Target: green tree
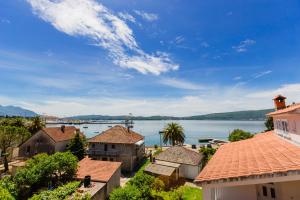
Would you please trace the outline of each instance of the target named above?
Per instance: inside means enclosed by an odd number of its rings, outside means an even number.
[[[26,128],[25,124],[25,120],[23,118],[19,117],[15,117],[11,118],[4,118],[2,121],[1,119],[0,126],[8,126],[21,127]]]
[[[267,131],[269,131],[274,130],[274,126],[273,119],[272,117],[268,117],[265,122],[266,123],[264,123],[267,129]]]
[[[68,147],[68,150],[72,152],[72,154],[76,156],[79,159],[77,160],[82,160],[84,158],[85,154],[85,139],[81,136],[80,135],[78,131],[75,136],[71,141]]]
[[[232,131],[229,135],[228,140],[231,142],[243,140],[250,138],[252,138],[254,135],[249,132],[244,131],[240,129],[236,129]]]
[[[44,191],[34,195],[30,198],[28,199],[31,200],[59,200],[68,199],[66,198],[73,194],[80,185],[80,182],[76,181],[75,182],[71,182],[65,185],[59,187],[51,191],[51,190]]]
[[[130,185],[128,185],[123,188],[118,188],[112,191],[112,192],[109,199],[112,200],[139,200],[143,199],[143,198],[141,193],[136,186]]]
[[[29,126],[28,127],[29,132],[32,134],[38,133],[37,132],[45,127],[45,124],[44,124],[39,116],[35,116],[37,117],[32,118]]]
[[[15,200],[15,198],[10,194],[8,190],[0,186],[0,194],[1,200]]]
[[[39,154],[35,156],[27,161],[25,167],[18,170],[14,178],[14,182],[17,184],[18,188],[22,191],[27,191],[27,188],[31,188],[30,189],[29,193],[37,190],[42,187],[47,186],[47,184],[52,183],[53,185],[57,185],[65,183],[73,178],[76,172],[77,168],[77,164],[78,160],[72,153],[68,152],[58,152],[52,155],[43,154]]]
[[[8,148],[13,148],[17,146],[21,143],[25,141],[30,135],[30,133],[24,127],[6,126],[0,126],[0,148],[2,151],[3,161],[5,169],[5,171],[8,171],[8,162],[7,158],[8,154]]]
[[[16,185],[13,181],[11,177],[5,176],[7,177],[3,177],[0,181],[0,188],[4,188],[5,189],[15,198],[19,197],[18,196],[18,189]],[[1,194],[0,196],[1,198]]]
[[[179,124],[177,123],[173,123],[174,122],[167,124],[167,125],[164,129],[163,137],[163,141],[166,145],[168,143],[172,145],[172,146],[177,145],[181,145],[183,144],[185,140],[185,136],[183,127]]]
[[[152,190],[151,186],[153,185],[155,178],[153,176],[146,174],[142,172],[138,172],[128,183],[128,184],[136,187],[140,192],[143,199],[149,199],[149,198],[151,195],[151,190]]]
[[[211,147],[201,147],[200,152],[201,153],[203,154],[203,160],[202,158],[203,168],[215,153],[216,151],[217,150]]]

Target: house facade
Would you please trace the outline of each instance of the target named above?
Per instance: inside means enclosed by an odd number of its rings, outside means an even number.
[[[119,162],[102,161],[98,160],[93,160],[87,157],[79,162],[78,169],[76,175],[76,179],[83,181],[89,175],[91,183],[87,187],[83,186],[79,189],[83,192],[87,192],[91,195],[92,199],[99,200],[104,200],[108,198],[112,190],[120,186],[121,168],[121,163]]]
[[[61,152],[66,151],[67,148],[70,142],[74,137],[77,132],[79,132],[83,137],[83,133],[80,132],[80,130],[73,126],[63,126],[59,127],[52,127],[44,128],[35,134],[26,141],[19,146],[19,157],[31,157],[37,154],[42,153],[52,154],[56,152]]]
[[[113,161],[122,163],[121,169],[124,171],[129,171],[129,172],[133,171],[136,166],[142,161],[144,157],[145,151],[144,137],[141,135],[129,129],[119,125],[117,125],[88,140],[88,153],[89,157],[95,159],[105,161]]]
[[[246,200],[281,200],[300,199],[300,163],[300,148],[298,138],[298,130],[296,125],[296,130],[291,130],[293,123],[298,124],[299,122],[298,104],[293,104],[290,106],[285,106],[285,97],[280,95],[274,98],[275,107],[276,111],[268,114],[269,117],[273,117],[275,130],[258,134],[256,134],[253,138],[241,141],[229,143],[221,146],[216,153],[201,172],[194,182],[203,188],[203,196],[204,200],[237,200],[241,199]]]
[[[181,146],[175,146],[171,147],[157,155],[153,160],[153,162],[145,168],[145,172],[158,177],[166,183],[164,184],[171,186],[174,184],[180,184],[180,180],[183,179],[183,181],[186,179],[194,180],[199,173],[202,167],[202,161],[203,155],[199,153]]]

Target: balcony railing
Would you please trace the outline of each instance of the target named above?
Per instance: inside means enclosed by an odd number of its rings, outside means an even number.
[[[120,152],[117,150],[113,150],[113,151],[111,150],[107,151],[101,150],[89,149],[88,152],[89,155],[105,156],[117,156]]]

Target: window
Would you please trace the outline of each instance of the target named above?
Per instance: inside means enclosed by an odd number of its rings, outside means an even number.
[[[271,197],[274,198],[276,198],[275,189],[274,188],[270,188]]]
[[[114,159],[112,158],[110,158],[110,161],[114,161]]]
[[[115,145],[113,143],[112,148],[113,149],[115,149]]]
[[[263,192],[263,196],[267,196],[267,189],[264,185],[262,188]]]
[[[27,146],[26,151],[26,153],[30,153],[30,146]]]
[[[107,144],[105,144],[104,147],[104,151],[107,151]]]
[[[93,148],[95,148],[95,144],[93,142],[92,147]]]
[[[103,161],[107,161],[108,160],[107,157],[103,157],[102,160]]]

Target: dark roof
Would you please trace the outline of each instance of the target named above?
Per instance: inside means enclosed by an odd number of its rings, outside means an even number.
[[[289,142],[277,135],[272,131],[264,133],[258,134],[255,137],[241,141],[225,144],[220,147],[212,158],[198,176],[195,181],[201,183],[212,181],[224,181],[232,178],[249,177],[256,177],[262,175],[274,175],[275,173],[279,173],[300,170],[300,147]]]
[[[157,155],[156,158],[157,160],[161,160],[171,162],[183,164],[194,165],[199,165],[203,157],[203,155],[194,151],[181,146],[173,146],[175,147],[171,147]]]
[[[121,162],[112,162],[108,161],[92,160],[91,158],[85,157],[84,159],[80,161],[76,175],[76,178],[81,180],[84,179],[87,175],[91,176],[91,180],[93,181],[108,182],[115,172],[120,168],[121,164]]]
[[[174,167],[165,166],[157,164],[150,164],[146,166],[144,170],[146,172],[159,175],[170,176],[174,173],[175,169]]]
[[[144,139],[144,136],[141,135],[131,130],[128,131],[128,129],[122,126],[118,125],[115,126],[88,140],[88,142],[92,142],[111,143],[132,144]]]
[[[52,127],[44,128],[40,131],[42,131],[46,134],[56,142],[66,141],[67,140],[71,140],[75,135],[77,131],[81,131],[80,130],[73,126],[65,126],[63,131],[62,127]],[[82,135],[83,137],[83,133],[79,133]]]

